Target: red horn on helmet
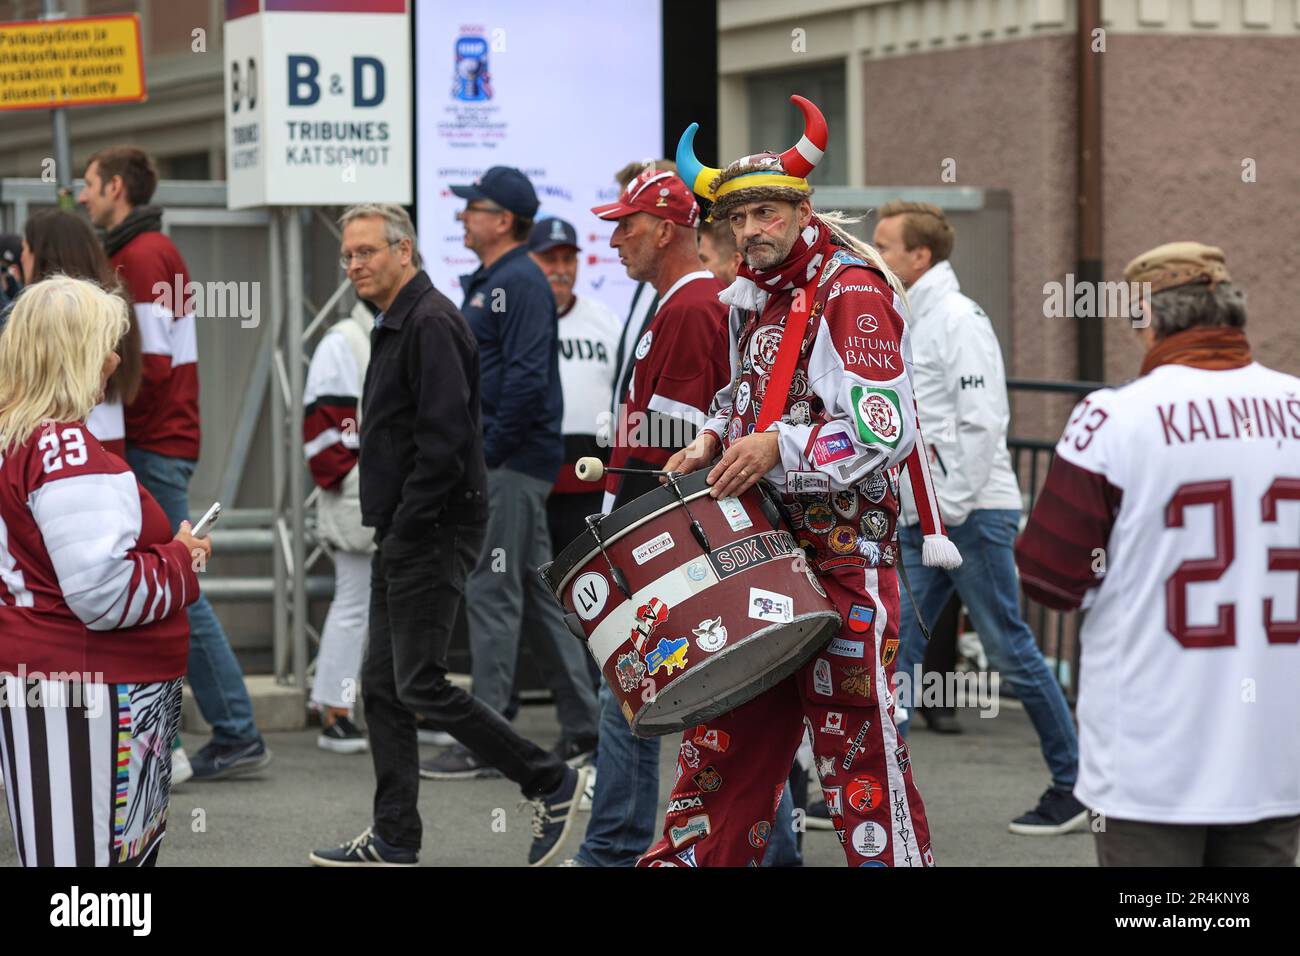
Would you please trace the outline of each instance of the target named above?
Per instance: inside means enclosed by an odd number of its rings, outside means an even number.
[[[805,127],[803,135],[795,145],[780,155],[781,164],[788,175],[804,179],[814,168],[821,159],[828,142],[828,128],[823,114],[810,100],[798,95],[792,95],[789,100],[796,105],[803,115]]]

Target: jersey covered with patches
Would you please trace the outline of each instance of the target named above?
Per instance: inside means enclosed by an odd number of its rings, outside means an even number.
[[[129,445],[170,457],[198,460],[200,445],[199,389],[195,316],[185,292],[189,279],[187,266],[171,239],[159,231],[147,231],[137,235],[111,257],[112,264],[129,291],[141,333],[143,355],[141,384],[135,400],[125,409],[125,439]]]
[[[1244,822],[1300,814],[1300,547],[1300,379],[1251,363],[1235,369],[1211,370],[1181,365],[1161,365],[1125,387],[1094,392],[1076,407],[1056,448],[1056,456],[1016,551],[1025,592],[1050,607],[1089,609],[1081,629],[1080,764],[1076,795],[1087,806],[1117,818],[1172,824]]]
[[[45,425],[0,462],[0,671],[86,674],[101,682],[156,682],[184,675],[188,650],[188,620],[184,609],[199,596],[198,580],[185,544],[174,540],[165,513],[121,459],[108,453],[81,423]]]
[[[881,273],[841,249],[827,261],[814,292],[809,320],[782,415],[768,428],[779,433],[780,461],[765,477],[782,495],[805,550],[814,553],[817,570],[895,564],[898,499],[898,468],[912,449],[917,436],[908,331],[901,315],[901,303]],[[760,314],[733,308],[730,317],[730,357],[735,377],[714,399],[713,416],[705,426],[719,436],[724,448],[756,429],[796,289],[770,295]]]
[[[632,379],[619,416],[610,466],[660,469],[676,451],[690,443],[707,420],[712,398],[728,379],[726,352],[727,310],[717,298],[723,287],[710,273],[701,271],[682,276],[661,298],[655,315],[636,345]],[[623,505],[633,488],[648,490],[658,486],[657,480],[625,483],[622,476],[612,473],[607,476],[605,511],[612,510],[613,496]]]

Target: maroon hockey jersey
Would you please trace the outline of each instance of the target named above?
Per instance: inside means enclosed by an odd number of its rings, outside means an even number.
[[[0,671],[45,676],[74,673],[98,682],[154,682],[181,677],[186,671],[189,629],[185,609],[199,595],[198,580],[185,545],[174,540],[165,513],[121,459],[107,452],[81,422],[45,425],[0,463]]]
[[[726,318],[728,309],[717,298],[723,287],[709,272],[701,271],[685,275],[662,296],[655,315],[636,345],[631,385],[622,401],[610,466],[661,469],[673,453],[690,443],[707,420],[711,400],[729,379]],[[608,474],[606,511],[610,510],[611,495],[617,496],[624,476]]]
[[[134,237],[110,259],[131,295],[140,330],[143,354],[142,380],[136,399],[125,410],[126,444],[171,457],[198,460],[200,445],[199,392],[195,315],[187,306],[189,274],[185,262],[171,240],[161,232],[149,231]]]

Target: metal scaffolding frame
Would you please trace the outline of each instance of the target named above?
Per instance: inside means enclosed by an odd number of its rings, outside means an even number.
[[[309,600],[332,595],[332,574],[309,574],[327,553],[317,540],[309,516],[317,493],[302,458],[303,391],[310,346],[336,314],[351,284],[343,277],[319,308],[309,299],[303,283],[306,272],[304,219],[318,224],[337,239],[341,233],[324,208],[280,207],[252,210],[227,210],[225,182],[160,182],[153,201],[164,208],[164,231],[170,233],[173,227],[266,227],[268,256],[262,289],[270,327],[253,360],[249,382],[231,429],[230,448],[218,479],[219,501],[234,502],[248,467],[257,429],[267,406],[270,441],[270,507],[228,509],[213,537],[219,551],[232,554],[271,554],[272,577],[205,577],[204,592],[216,600],[271,601],[272,667],[277,682],[307,691],[310,644],[319,644],[320,635],[309,619]],[[0,231],[20,231],[31,212],[57,206],[55,184],[34,179],[4,179],[0,181]]]
[[[305,466],[300,454],[289,455],[287,449],[300,449],[304,414],[304,377],[310,358],[304,346],[320,332],[352,284],[344,278],[320,308],[313,307],[303,294],[303,209],[299,207],[276,207],[270,210],[270,279],[272,290],[283,290],[284,296],[273,293],[271,307],[269,394],[271,403],[272,493],[274,599],[273,604],[273,648],[276,679],[306,690],[308,635],[319,645],[319,635],[308,619],[307,573],[326,553],[312,531],[310,539],[306,516],[319,491],[314,485],[306,497],[294,488],[295,476],[300,482]],[[340,230],[318,207],[311,214],[338,239]]]

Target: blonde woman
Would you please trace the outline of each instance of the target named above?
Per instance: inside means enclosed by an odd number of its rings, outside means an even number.
[[[173,539],[166,515],[121,459],[106,452],[84,424],[120,361],[114,350],[129,326],[124,301],[90,282],[56,275],[28,288],[16,303],[0,341],[0,755],[9,817],[19,857],[25,865],[152,865],[165,828],[170,788],[170,744],[177,727],[188,648],[186,608],[199,595],[196,568],[210,553],[210,541],[191,537],[186,523]]]

